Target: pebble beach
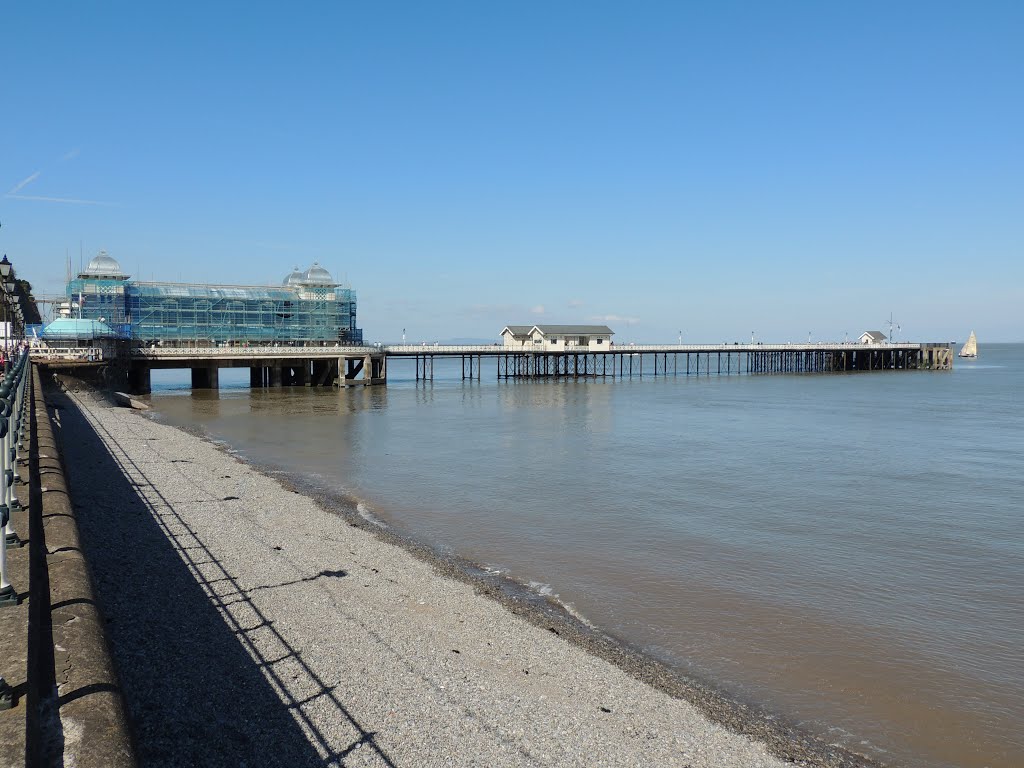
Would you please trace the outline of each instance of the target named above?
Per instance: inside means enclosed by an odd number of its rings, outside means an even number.
[[[244,462],[202,438],[117,406],[86,385],[73,382],[50,397],[86,551],[143,765],[590,766],[702,766],[862,765],[862,759],[813,741],[769,717],[664,672],[640,655],[616,646],[553,607],[531,605],[355,515]]]

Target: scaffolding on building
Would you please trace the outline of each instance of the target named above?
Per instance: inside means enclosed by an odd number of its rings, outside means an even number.
[[[117,337],[149,344],[219,343],[321,343],[362,344],[362,331],[356,327],[356,293],[351,288],[334,283],[328,272],[316,263],[305,272],[294,270],[280,286],[240,286],[132,281],[109,256],[101,252],[83,273],[67,283],[66,302],[61,311],[66,316],[101,321],[114,330]]]

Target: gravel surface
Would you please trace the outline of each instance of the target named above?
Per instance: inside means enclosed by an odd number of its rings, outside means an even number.
[[[90,389],[52,396],[83,541],[126,696],[142,766],[362,766],[777,766],[793,764],[771,755],[766,745],[712,722],[696,705],[636,679],[640,676],[589,651],[541,618],[518,616],[466,579],[453,578],[445,569],[249,466],[202,439],[112,405]],[[851,756],[831,761],[810,755],[808,763],[840,765]]]

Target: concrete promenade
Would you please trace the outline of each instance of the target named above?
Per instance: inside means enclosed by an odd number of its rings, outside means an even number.
[[[92,567],[97,596],[124,689],[140,764],[147,766],[338,766],[538,766],[643,765],[772,768],[790,764],[770,754],[767,746],[712,722],[696,705],[657,689],[570,641],[560,624],[525,620],[469,582],[444,575],[442,567],[386,540],[353,518],[329,510],[200,439],[110,404],[87,389],[54,398],[76,509],[82,524],[82,547]],[[776,734],[772,749],[820,765],[853,765],[853,758]]]
[[[79,540],[76,509],[72,506],[53,418],[44,401],[38,369],[33,367],[28,397],[29,406],[27,455],[17,462],[16,472],[22,482],[15,487],[23,509],[14,512],[12,519],[24,546],[8,550],[9,577],[18,594],[18,605],[0,607],[0,669],[13,690],[13,707],[0,712],[0,766],[74,766],[78,768],[133,768],[135,761],[116,672],[105,639],[102,617],[94,600],[89,571]]]

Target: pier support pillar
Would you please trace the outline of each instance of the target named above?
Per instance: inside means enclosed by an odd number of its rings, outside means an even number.
[[[386,384],[386,357],[382,355],[378,356],[371,356],[367,363],[370,374],[368,384]]]
[[[357,358],[353,357],[345,357],[343,360],[343,370],[344,374],[343,379],[345,387],[355,385],[358,374],[362,372],[365,360],[361,357]]]
[[[250,388],[261,388],[265,386],[265,369],[261,366],[256,367],[250,367]]]
[[[330,360],[312,360],[311,385],[318,387],[331,385],[338,376],[337,362]]]
[[[131,394],[149,394],[151,391],[151,370],[148,366],[133,365],[128,372],[128,387]]]
[[[269,367],[268,374],[269,372],[269,387],[281,387],[283,384],[283,367],[280,365],[274,365]]]
[[[214,366],[205,366],[191,368],[191,380],[193,389],[219,389],[219,369]]]

